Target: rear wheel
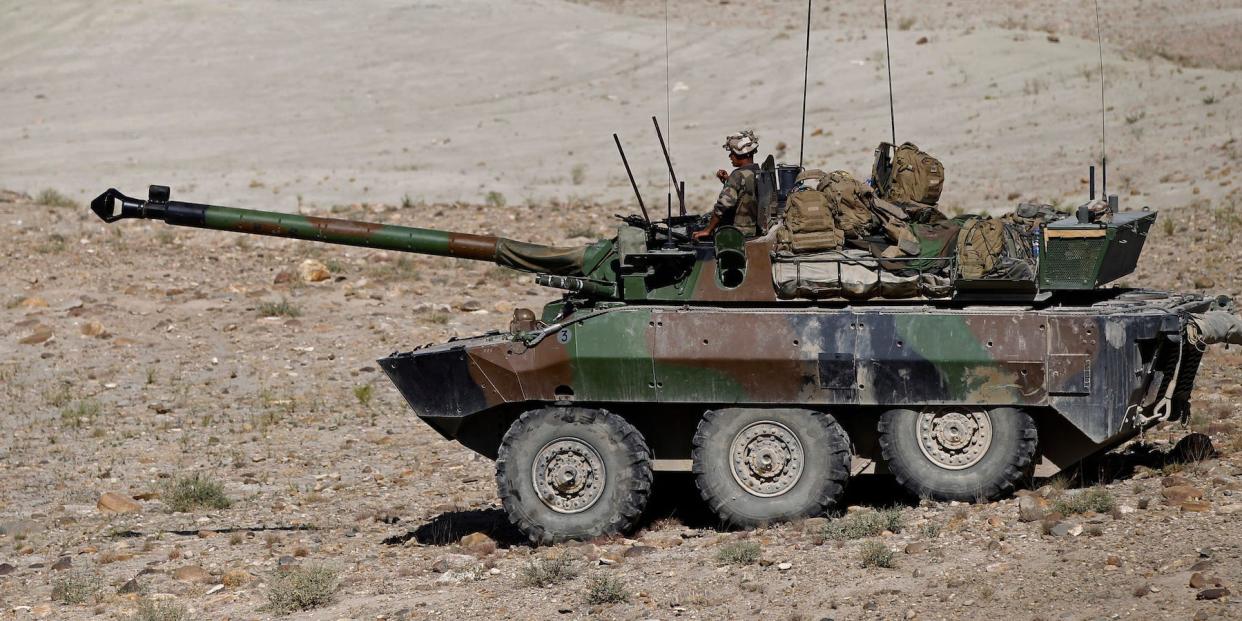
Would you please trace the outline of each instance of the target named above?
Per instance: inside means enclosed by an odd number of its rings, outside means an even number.
[[[882,415],[878,427],[881,450],[890,470],[904,487],[921,498],[966,501],[993,500],[1009,494],[1028,471],[1035,455],[1038,435],[1034,422],[1027,413],[1014,408],[943,407],[920,410],[892,410]]]
[[[606,411],[582,408],[549,408],[524,413],[507,431],[501,443],[496,463],[499,494],[511,522],[537,544],[553,543],[570,539],[583,539],[626,532],[634,526],[647,504],[652,478],[651,453],[640,433],[622,418]]]
[[[748,527],[824,514],[837,506],[849,476],[850,447],[848,437],[836,420],[830,415],[798,409],[739,409],[708,411],[699,424],[693,440],[693,468],[701,495],[723,522],[736,526]]]

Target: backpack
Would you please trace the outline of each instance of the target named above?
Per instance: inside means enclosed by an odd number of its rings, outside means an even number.
[[[880,197],[896,203],[918,203],[926,205],[935,205],[941,196],[944,179],[944,171],[941,161],[922,151],[914,144],[907,142],[895,148],[890,161],[889,154],[894,145],[882,143],[876,151],[876,159],[873,168],[873,177]]]
[[[873,233],[879,224],[872,211],[874,195],[870,188],[857,180],[846,171],[833,171],[825,176],[817,188],[828,197],[831,209],[838,226],[845,235],[851,237],[864,237]]]
[[[778,235],[778,241],[782,249],[800,253],[838,249],[844,244],[844,234],[837,225],[829,206],[829,198],[820,191],[807,189],[795,192],[789,196],[785,212],[785,226]]]
[[[1022,226],[987,217],[967,218],[958,236],[956,250],[959,276],[964,279],[1033,280],[1035,274],[1033,253],[1029,239],[1023,233]]]

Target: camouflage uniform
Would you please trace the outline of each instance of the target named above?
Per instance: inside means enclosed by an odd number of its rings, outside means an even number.
[[[758,164],[750,164],[736,169],[728,176],[712,212],[719,220],[722,225],[731,225],[739,229],[745,236],[752,237],[757,234],[757,214],[756,173],[761,170]]]

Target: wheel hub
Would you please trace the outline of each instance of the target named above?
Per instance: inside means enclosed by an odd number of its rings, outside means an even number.
[[[956,470],[967,468],[979,462],[987,452],[992,439],[992,428],[988,412],[981,410],[940,410],[920,412],[918,419],[918,433],[920,449],[927,458],[941,468]]]
[[[730,448],[730,464],[733,476],[740,486],[750,494],[762,497],[774,497],[785,493],[797,483],[802,473],[805,460],[802,447],[796,435],[787,427],[779,423],[770,421],[760,421],[747,426],[736,435]]]
[[[597,502],[603,493],[606,471],[602,460],[597,451],[588,443],[581,439],[565,437],[551,441],[539,450],[535,457],[532,469],[532,478],[537,495],[546,506],[560,513],[577,513],[587,510]]]

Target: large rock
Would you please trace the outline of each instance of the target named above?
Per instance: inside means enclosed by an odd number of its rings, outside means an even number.
[[[135,513],[142,511],[142,505],[128,496],[113,492],[105,492],[98,500],[96,506],[99,511],[106,513]]]
[[[1019,520],[1022,522],[1031,522],[1038,521],[1044,518],[1049,504],[1047,500],[1039,496],[1032,494],[1024,494],[1019,499]]]
[[[203,584],[207,584],[213,582],[211,575],[201,567],[192,565],[188,565],[176,569],[173,573],[173,578],[179,581]]]
[[[458,571],[463,570],[476,564],[476,560],[474,556],[462,554],[445,554],[436,559],[431,566],[432,571],[438,573],[445,573],[451,571]]]
[[[327,266],[321,262],[313,259],[306,259],[299,266],[299,275],[304,282],[310,283],[323,281],[331,278],[331,273]]]
[[[459,543],[473,554],[480,557],[487,556],[495,552],[497,548],[496,542],[487,535],[481,532],[475,532],[462,537]]]
[[[1191,485],[1173,485],[1162,489],[1161,494],[1169,504],[1175,504],[1184,502],[1190,500],[1199,500],[1203,495],[1203,491]]]

